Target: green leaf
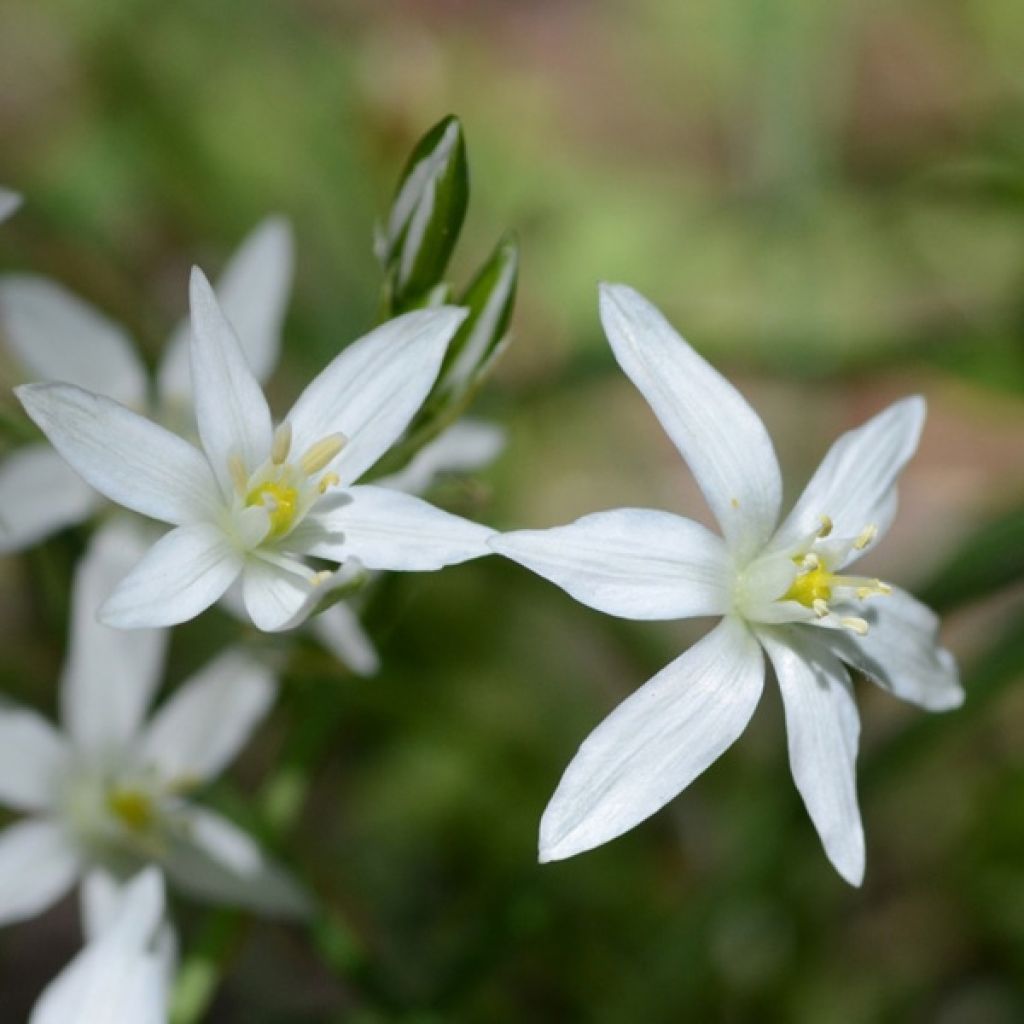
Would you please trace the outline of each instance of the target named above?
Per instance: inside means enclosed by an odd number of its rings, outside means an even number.
[[[461,123],[452,115],[437,123],[416,145],[403,172],[386,221],[378,230],[374,250],[387,275],[387,303],[393,315],[425,303],[428,293],[440,283],[458,238],[468,205],[468,167]]]
[[[505,237],[499,244],[456,304],[470,309],[469,315],[450,344],[439,377],[435,393],[442,397],[464,393],[476,384],[493,363],[492,357],[506,336],[515,301],[519,262],[519,247],[515,238]]]

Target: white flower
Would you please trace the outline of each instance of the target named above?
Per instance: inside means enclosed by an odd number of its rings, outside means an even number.
[[[318,602],[318,589],[332,574],[307,565],[307,556],[339,564],[354,558],[368,569],[431,570],[487,554],[488,529],[443,512],[418,499],[382,487],[353,486],[401,434],[431,388],[447,346],[466,312],[449,307],[413,312],[390,321],[345,349],[309,384],[285,419],[275,429],[265,397],[205,277],[197,269],[192,276],[191,368],[201,449],[108,398],[66,384],[31,384],[16,389],[25,409],[62,455],[92,486],[123,506],[173,526],[120,584],[100,612],[104,622],[126,628],[168,625],[188,620],[216,602],[239,577],[246,609],[258,628],[271,631],[290,628],[303,620]]]
[[[125,330],[56,283],[34,275],[10,274],[0,277],[0,327],[13,354],[35,380],[66,382],[108,397],[136,411],[145,412],[181,433],[195,434],[191,402],[187,321],[174,331],[164,351],[156,376],[156,400],[150,403],[148,373]],[[291,231],[285,220],[273,216],[262,223],[248,236],[224,270],[217,289],[223,308],[234,326],[251,367],[259,380],[266,380],[276,365],[280,349],[282,322],[292,280],[294,258]],[[0,552],[22,551],[60,529],[86,521],[100,508],[102,500],[48,444],[27,445],[0,462]]]
[[[268,711],[276,694],[276,682],[266,668],[239,650],[229,650],[205,666],[165,701],[148,723],[144,720],[159,683],[167,636],[164,630],[121,631],[100,625],[95,618],[100,599],[137,556],[139,547],[130,524],[116,520],[97,534],[76,573],[73,591],[71,638],[60,690],[61,734],[35,712],[7,706],[0,708],[0,804],[29,816],[0,832],[0,924],[25,919],[45,911],[79,880],[102,870],[121,877],[154,862],[183,890],[212,901],[241,903],[269,913],[298,914],[306,910],[306,897],[299,887],[265,858],[253,840],[221,816],[191,803],[188,794],[218,775],[233,758]]]
[[[722,623],[620,705],[585,741],[566,771],[541,821],[540,857],[547,862],[576,854],[619,836],[664,806],[731,745],[748,725],[764,685],[763,647],[774,666],[784,700],[792,774],[830,859],[845,880],[859,885],[864,870],[864,840],[854,781],[859,723],[846,662],[898,696],[932,710],[957,707],[963,699],[954,660],[937,643],[938,618],[910,595],[872,578],[842,575],[842,570],[887,531],[896,510],[896,479],[917,445],[926,409],[920,396],[900,401],[835,442],[794,508],[780,527],[781,477],[773,447],[761,421],[738,392],[689,347],[647,300],[623,285],[602,287],[600,315],[617,360],[647,401],[691,468],[722,530],[724,540],[695,522],[661,511],[622,509],[589,515],[564,528],[510,533],[492,541],[493,548],[556,583],[579,601],[607,613],[641,621],[723,615]]]
[[[163,918],[165,901],[163,879],[158,869],[147,868],[121,888],[107,878],[90,887],[86,925],[86,946],[44,991],[33,1010],[28,1024],[164,1024],[168,1018],[168,997],[174,959],[167,940],[169,932]]]
[[[21,198],[18,194],[0,187],[0,223],[8,218],[18,209],[21,204]]]

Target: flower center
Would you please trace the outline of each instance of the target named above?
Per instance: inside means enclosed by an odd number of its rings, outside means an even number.
[[[299,489],[280,482],[267,481],[250,490],[245,500],[246,506],[262,505],[267,508],[271,526],[271,535],[280,536],[288,532],[293,524],[299,503]]]
[[[311,445],[297,460],[289,461],[292,441],[291,425],[285,421],[275,431],[269,460],[251,475],[240,455],[235,454],[230,457],[228,465],[236,494],[244,507],[263,507],[268,512],[270,530],[267,537],[278,538],[285,536],[301,521],[317,499],[331,487],[339,483],[339,477],[333,472],[322,473],[342,449],[347,440],[340,434],[332,434]]]
[[[156,814],[154,803],[150,795],[138,789],[114,787],[108,792],[106,798],[107,808],[116,819],[132,832],[141,833],[149,831],[155,822]]]
[[[842,575],[831,571],[828,562],[844,561],[852,550],[862,550],[870,544],[877,532],[877,528],[870,524],[852,541],[839,541],[821,545],[818,551],[813,550],[813,546],[828,537],[832,529],[832,520],[822,517],[822,526],[813,539],[812,548],[792,558],[800,571],[780,600],[796,602],[814,611],[820,619],[835,618],[838,625],[864,636],[870,628],[866,620],[857,616],[836,616],[831,605],[833,601],[865,600],[875,596],[884,596],[891,593],[891,587],[877,578]]]

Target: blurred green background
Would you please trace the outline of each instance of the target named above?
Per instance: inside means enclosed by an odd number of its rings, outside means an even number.
[[[0,237],[0,264],[55,276],[131,328],[151,363],[184,308],[188,265],[216,271],[249,228],[273,210],[294,221],[300,259],[284,359],[270,393],[280,408],[337,349],[372,325],[380,284],[370,240],[410,146],[442,114],[457,112],[465,125],[472,176],[471,208],[454,273],[463,282],[506,228],[519,233],[523,260],[513,346],[475,410],[508,427],[507,453],[477,480],[445,483],[434,500],[498,527],[555,525],[598,508],[646,504],[707,518],[696,488],[646,406],[615,367],[596,320],[596,281],[625,280],[651,296],[699,349],[735,378],[769,425],[793,496],[835,435],[909,390],[926,394],[931,412],[921,451],[904,478],[901,517],[869,570],[921,592],[947,616],[946,640],[963,664],[969,701],[959,713],[930,717],[862,686],[861,798],[868,838],[868,879],[854,892],[831,871],[789,778],[781,711],[773,686],[743,739],[677,801],[623,839],[564,864],[535,865],[538,817],[576,746],[611,708],[701,633],[704,624],[628,624],[598,615],[518,568],[489,559],[434,575],[391,577],[373,594],[366,614],[385,661],[377,679],[350,678],[309,643],[268,650],[286,672],[281,708],[213,801],[267,833],[266,804],[250,799],[283,756],[312,788],[297,825],[275,842],[281,855],[317,888],[328,909],[311,933],[176,904],[186,948],[221,964],[225,975],[207,1020],[225,1024],[285,1022],[923,1022],[1000,1024],[1024,1020],[1024,24],[1018,0],[689,0],[476,0],[178,0],[4,0],[0,8],[0,182],[26,193],[27,205]],[[12,697],[50,710],[65,644],[67,576],[85,535],[70,532],[26,556],[0,561],[0,683]],[[73,905],[0,934],[0,1021],[22,1021],[37,991],[78,946]],[[175,634],[170,679],[178,680],[239,627],[213,613]]]

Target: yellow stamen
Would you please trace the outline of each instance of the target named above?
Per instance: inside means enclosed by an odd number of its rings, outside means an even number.
[[[271,451],[271,460],[276,465],[282,465],[286,460],[290,451],[292,440],[292,428],[290,423],[286,421],[280,424],[275,431]]]
[[[309,447],[298,462],[305,476],[311,476],[323,469],[340,453],[347,440],[343,434],[337,433],[322,439]]]
[[[337,486],[340,482],[340,477],[335,473],[331,472],[324,475],[320,480],[318,486],[319,493],[323,496],[330,487]]]
[[[874,524],[870,524],[863,529],[854,542],[854,547],[858,550],[864,550],[875,538],[877,534],[877,528]]]
[[[332,571],[328,570],[321,570],[313,575],[310,580],[311,585],[315,587],[320,586],[329,580],[334,575]]]
[[[107,796],[107,805],[112,814],[125,826],[135,832],[144,832],[149,830],[155,821],[155,813],[152,800],[148,795],[140,791],[131,789],[112,789]]]
[[[228,457],[228,467],[231,478],[236,491],[240,495],[244,494],[248,483],[248,474],[243,460],[236,452]]]
[[[869,624],[863,618],[855,617],[844,617],[839,620],[841,626],[850,630],[860,636],[865,636],[869,631]]]
[[[279,536],[288,531],[294,521],[297,510],[299,496],[296,488],[279,483],[269,481],[260,485],[246,496],[246,506],[264,505],[269,513],[272,535]]]
[[[818,538],[824,538],[830,535],[833,529],[833,520],[827,515],[820,516],[821,525],[818,532]]]

